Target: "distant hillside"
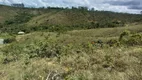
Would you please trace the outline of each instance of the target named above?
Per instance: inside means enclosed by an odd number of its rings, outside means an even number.
[[[98,23],[102,23],[106,24],[104,23],[115,22],[113,23],[117,22],[130,23],[141,22],[142,20],[142,15],[130,14],[118,13],[103,11],[90,11],[74,10],[70,10],[62,9],[64,10],[60,9],[62,10],[50,10],[49,12],[45,13],[42,15],[37,16],[30,20],[27,24],[30,25],[50,25],[48,24],[53,25],[64,25],[68,26],[75,25],[86,25],[86,26],[90,24]],[[102,26],[104,26],[103,24]]]
[[[2,22],[6,20],[7,19],[11,19],[9,18],[14,17],[15,14],[16,16],[17,9],[15,9],[11,7],[0,5],[0,22]]]
[[[28,26],[29,24],[32,25],[36,25],[34,24],[38,25],[36,24],[41,25],[46,25],[50,24],[51,25],[67,25],[67,26],[71,25],[75,25],[86,24],[88,21],[89,23],[89,16],[91,16],[87,13],[88,14],[83,14],[83,13],[79,11],[80,12],[74,12],[70,10],[62,10],[58,11],[54,10],[49,12],[48,12],[42,15],[35,17],[28,22]]]
[[[22,12],[27,12],[33,14],[38,14],[43,12],[45,11],[39,11],[38,9],[34,9],[22,8],[12,7],[10,6],[0,5],[0,23],[2,23],[7,20],[14,18],[17,14],[17,13]]]
[[[117,13],[106,11],[101,11],[89,10],[85,7],[74,8],[74,6],[72,9],[66,8],[51,7],[45,8],[18,8],[7,6],[2,6],[1,4],[0,9],[0,23],[4,24],[3,25],[1,31],[3,28],[3,31],[8,30],[12,31],[13,30],[19,31],[20,30],[26,30],[28,27],[28,31],[35,30],[43,30],[47,29],[50,31],[56,31],[60,29],[65,29],[69,30],[78,29],[86,29],[112,27],[121,27],[125,25],[126,24],[136,23],[138,24],[142,22],[142,15],[134,14],[121,13]],[[5,30],[5,25],[8,28],[6,29]]]

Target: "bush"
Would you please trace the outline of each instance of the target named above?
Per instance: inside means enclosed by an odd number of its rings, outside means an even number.
[[[49,58],[58,57],[61,53],[60,54],[61,47],[57,45],[54,45],[52,46],[47,43],[46,44],[42,44],[39,49],[35,49],[34,51],[31,51],[31,54],[36,54],[34,55],[30,55],[30,58],[37,57],[42,57],[40,58],[48,57]]]
[[[126,43],[126,44],[134,46],[132,45],[141,45],[142,43],[142,35],[138,34],[134,34],[130,36],[130,38]]]
[[[3,23],[6,25],[10,25],[14,23],[14,21],[12,20],[7,20]]]
[[[137,45],[141,45],[142,43],[142,35],[140,34],[135,33],[137,34],[131,34],[130,31],[125,31],[122,33],[121,34],[119,38],[120,43],[123,44],[131,46]]]
[[[130,35],[130,31],[126,31],[128,30],[125,31],[120,34],[119,41],[123,41]]]
[[[8,38],[4,40],[4,42],[5,44],[14,42],[15,41],[16,41],[15,37],[10,37],[12,38]]]
[[[107,42],[107,43],[110,47],[115,46],[120,46],[120,42],[118,40],[112,39]]]

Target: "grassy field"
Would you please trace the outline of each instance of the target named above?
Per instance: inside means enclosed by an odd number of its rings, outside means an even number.
[[[118,39],[119,35],[125,30],[129,30],[133,33],[137,32],[137,33],[141,34],[142,30],[142,25],[134,25],[130,26],[130,25],[126,27],[112,28],[103,28],[97,29],[83,30],[79,30],[69,31],[64,33],[58,34],[60,33],[46,32],[35,32],[23,35],[17,35],[1,34],[0,37],[5,38],[13,36],[16,38],[16,41],[12,43],[5,45],[1,45],[0,50],[0,79],[3,80],[53,80],[66,80],[142,80],[142,45],[130,46],[110,47],[106,46],[102,47],[98,46],[94,46],[89,42],[100,39],[104,42],[111,39]]]

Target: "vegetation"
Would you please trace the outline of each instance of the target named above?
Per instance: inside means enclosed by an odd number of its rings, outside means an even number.
[[[126,32],[121,33],[119,40],[120,42],[124,44],[131,45],[131,46],[134,45],[141,45],[142,43],[142,34],[136,34],[138,33],[132,34],[131,35],[129,31],[124,31]]]
[[[34,31],[57,31],[61,32],[73,30],[84,29],[90,29],[114,27],[122,27],[128,24],[132,23],[136,24],[140,24],[142,20],[142,16],[137,14],[118,13],[106,11],[99,11],[92,9],[89,10],[87,7],[81,7],[75,8],[77,7],[67,8],[52,7],[42,8],[37,8],[39,9],[33,8],[18,8],[5,6],[1,6],[0,9],[2,12],[0,15],[0,20],[4,20],[5,21],[0,21],[1,25],[0,26],[0,32],[17,33],[17,31],[33,32]],[[11,10],[7,13],[12,14],[9,16],[8,14],[6,18],[6,16],[7,10]]]
[[[94,9],[89,10],[85,7],[80,7],[78,8],[72,7],[72,9],[66,8],[57,8],[50,7],[46,8],[41,8],[37,9],[31,8],[23,8],[25,9],[15,8],[18,12],[8,19],[0,23],[0,38],[5,39],[5,44],[0,46],[0,79],[3,80],[141,80],[142,78],[142,32],[141,15],[126,14],[109,12],[103,11],[94,11]],[[22,35],[16,34],[20,31],[24,31],[26,33]],[[10,7],[2,6],[5,8],[12,8]],[[20,9],[20,12],[17,10]]]
[[[128,80],[132,79],[133,80],[141,80],[141,74],[140,76],[141,70],[141,55],[142,49],[141,44],[138,44],[130,45],[131,43],[124,42],[119,46],[112,45],[110,48],[108,43],[106,42],[110,40],[114,39],[114,44],[116,39],[118,43],[122,34],[126,33],[130,33],[130,38],[124,35],[123,34],[122,42],[124,38],[124,37],[129,39],[134,36],[138,36],[132,32],[126,31],[123,32],[121,28],[118,28],[117,27],[117,31],[121,31],[121,35],[116,33],[114,34],[101,36],[101,34],[104,34],[104,30],[108,30],[111,34],[115,29],[116,28],[105,28],[103,29],[97,29],[100,31],[96,32],[95,31],[96,29],[88,30],[82,30],[71,31],[59,34],[54,32],[35,32],[24,35],[19,35],[15,37],[16,41],[13,42],[6,46],[4,46],[0,49],[1,53],[0,56],[1,56],[0,60],[1,68],[0,66],[1,78],[3,80],[7,79],[22,80],[29,80],[34,79],[39,80],[43,79],[44,80],[48,78],[59,78],[69,80],[77,80],[75,79],[82,80],[98,80],[102,79],[103,80],[107,79],[112,80],[119,80],[123,79]],[[98,45],[92,45],[91,42],[93,40],[102,40],[104,45],[101,47]],[[129,31],[130,30],[134,28],[139,28],[134,26],[132,27],[128,27]],[[94,34],[90,35],[91,32],[95,32]],[[98,35],[96,34],[101,31],[102,32]],[[124,29],[125,29],[125,27],[121,27]],[[86,34],[87,35],[82,35],[82,34]],[[113,36],[116,37],[116,38],[113,38]],[[136,32],[137,30],[133,31]],[[120,74],[122,75],[117,75]],[[54,76],[57,75],[56,77]]]

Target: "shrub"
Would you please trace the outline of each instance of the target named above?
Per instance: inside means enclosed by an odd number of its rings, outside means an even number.
[[[47,43],[48,44],[41,45],[39,49],[36,49],[33,51],[30,52],[36,55],[32,55],[29,57],[33,58],[31,57],[42,57],[40,58],[46,57],[50,58],[57,57],[61,54],[60,51],[61,47],[57,45],[54,45],[52,46]]]
[[[115,46],[120,46],[120,42],[118,40],[112,39],[107,42],[107,43],[110,47]]]
[[[140,34],[134,33],[136,34],[131,34],[130,31],[125,31],[122,33],[121,34],[119,38],[120,43],[123,44],[131,46],[137,45],[141,45],[142,43],[142,35]]]
[[[130,38],[126,43],[126,44],[134,46],[132,45],[141,45],[142,43],[142,35],[138,34],[134,34],[130,36]]]
[[[125,41],[127,40],[130,34],[130,31],[126,31],[128,30],[125,31],[120,34],[119,40],[120,42]]]
[[[14,21],[12,20],[7,20],[3,23],[6,25],[10,25],[14,23]]]
[[[4,40],[4,43],[11,43],[15,41],[16,41],[15,37],[10,37],[12,38],[8,38]]]

